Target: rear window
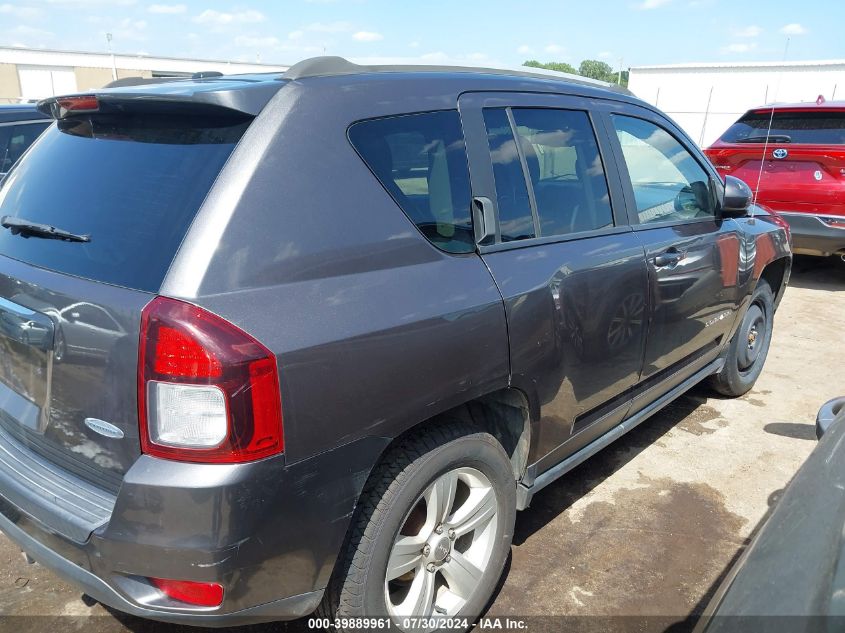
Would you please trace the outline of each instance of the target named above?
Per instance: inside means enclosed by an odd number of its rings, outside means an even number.
[[[190,224],[215,179],[248,125],[248,121],[167,115],[106,117],[64,120],[49,128],[6,178],[0,191],[0,216],[11,216],[92,237],[89,243],[68,242],[16,235],[0,227],[0,254],[44,268],[115,285],[156,292]]]
[[[770,142],[808,144],[827,144],[838,145],[845,144],[845,112],[775,112],[773,118],[770,111],[765,112],[746,114],[726,131],[720,140],[726,143],[765,143],[771,117]]]
[[[473,251],[475,247],[470,211],[471,195],[465,146],[458,111],[438,111],[357,122],[349,128],[349,139],[368,166],[406,214],[432,243],[447,252],[466,253]]]

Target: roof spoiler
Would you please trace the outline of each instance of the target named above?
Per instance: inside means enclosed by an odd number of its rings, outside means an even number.
[[[223,77],[218,81],[199,80],[147,82],[94,91],[90,93],[56,96],[39,101],[37,107],[39,111],[55,119],[84,114],[110,114],[149,113],[243,117],[255,117],[284,84],[266,81],[259,82],[238,80]]]

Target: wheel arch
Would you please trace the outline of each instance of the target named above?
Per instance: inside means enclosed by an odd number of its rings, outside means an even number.
[[[762,270],[757,282],[758,285],[761,280],[766,281],[772,290],[774,297],[774,302],[775,308],[777,308],[788,284],[789,275],[791,271],[791,258],[787,256],[772,260]]]

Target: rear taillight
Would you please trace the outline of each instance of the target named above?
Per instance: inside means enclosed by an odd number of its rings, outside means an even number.
[[[173,600],[194,606],[207,607],[216,607],[222,603],[224,592],[222,585],[215,583],[210,583],[153,578],[149,578],[150,583],[165,595]]]
[[[235,463],[256,460],[282,452],[284,448],[282,415],[277,364],[272,353],[250,336],[229,322],[196,306],[169,298],[157,297],[147,305],[142,314],[138,378],[138,395],[141,444],[144,453],[171,460],[212,463]]]

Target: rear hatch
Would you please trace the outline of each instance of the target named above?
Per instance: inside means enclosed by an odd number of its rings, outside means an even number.
[[[205,106],[192,110],[189,104],[158,103],[148,95],[142,103],[93,102],[94,111],[79,112],[51,103],[59,117],[5,179],[0,188],[0,221],[12,228],[0,228],[0,431],[56,464],[100,486],[114,490],[139,454],[137,391],[138,345],[141,311],[160,288],[168,268],[199,207],[253,116],[246,113]],[[79,236],[68,241],[45,238],[44,228],[21,228],[21,224],[48,225]]]
[[[777,211],[845,216],[845,110],[810,108],[793,108],[756,110],[748,113],[728,129],[716,143],[705,151],[720,173],[741,178],[756,192],[758,201]]]

